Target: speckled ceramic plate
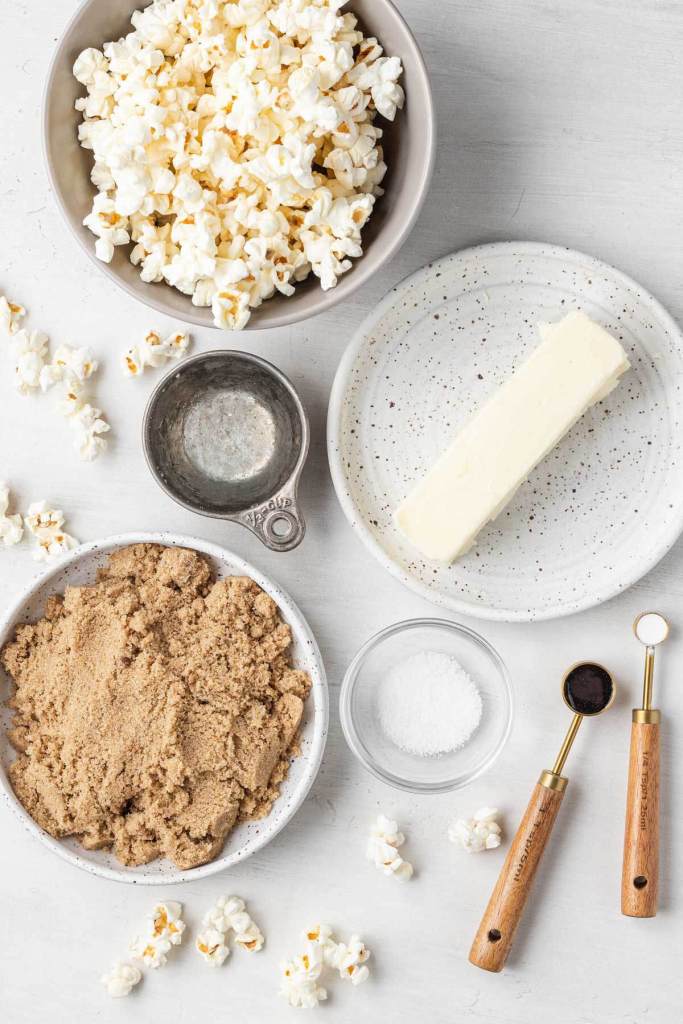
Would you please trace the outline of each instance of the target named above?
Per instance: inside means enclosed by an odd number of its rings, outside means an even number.
[[[47,598],[52,594],[63,593],[65,586],[91,583],[112,552],[134,543],[153,543],[191,548],[207,556],[218,578],[234,575],[248,575],[275,600],[285,621],[290,625],[293,637],[292,657],[295,665],[310,673],[313,688],[306,704],[300,737],[302,754],[292,762],[288,776],[269,816],[259,821],[241,824],[231,832],[219,857],[205,865],[184,872],[162,858],[139,868],[125,868],[108,851],[85,851],[74,839],[56,840],[36,825],[15,797],[5,773],[15,754],[6,738],[11,715],[4,705],[12,686],[5,673],[0,669],[0,791],[25,828],[65,860],[93,874],[123,882],[164,885],[193,880],[218,872],[241,861],[261,848],[283,829],[304,801],[321,763],[328,728],[328,695],[323,663],[315,640],[303,616],[290,597],[274,583],[236,555],[214,544],[195,538],[163,533],[122,534],[81,546],[52,569],[38,577],[0,622],[0,647],[11,637],[14,626],[22,622],[35,621],[43,612]]]
[[[533,620],[570,614],[604,601],[638,580],[664,555],[683,529],[682,423],[683,336],[670,316],[653,297],[617,270],[579,252],[535,243],[502,243],[462,251],[428,266],[396,287],[363,324],[342,359],[333,387],[328,422],[328,451],[336,492],[349,521],[381,564],[422,596],[459,612],[490,619]],[[423,560],[394,527],[391,513],[467,419],[540,342],[536,323],[556,320],[575,307],[582,309],[621,339],[633,366],[608,399],[592,408],[522,486],[506,510],[482,531],[474,548],[448,568]]]

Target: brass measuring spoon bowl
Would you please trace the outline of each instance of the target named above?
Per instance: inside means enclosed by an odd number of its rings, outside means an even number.
[[[592,717],[608,709],[614,701],[616,693],[616,685],[611,674],[604,666],[594,662],[580,662],[569,668],[562,681],[562,694],[565,704],[576,714],[586,717]]]
[[[670,630],[669,622],[660,612],[647,611],[638,615],[633,624],[633,632],[637,639],[646,647],[655,647],[668,638]]]

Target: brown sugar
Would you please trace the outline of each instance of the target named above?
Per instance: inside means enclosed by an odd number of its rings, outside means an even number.
[[[2,663],[17,686],[9,703],[14,712],[10,738],[19,755],[8,773],[17,797],[37,823],[55,837],[76,836],[86,849],[112,847],[120,862],[137,866],[163,855],[185,869],[215,859],[236,822],[269,813],[292,756],[305,701],[311,685],[308,675],[290,665],[291,634],[274,601],[250,578],[232,577],[215,581],[208,561],[195,551],[141,543],[114,553],[94,585],[66,589],[64,596],[51,598],[40,622],[18,627],[14,639],[2,649]]]

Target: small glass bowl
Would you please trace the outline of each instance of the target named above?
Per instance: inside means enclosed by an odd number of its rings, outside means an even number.
[[[513,703],[511,683],[502,659],[490,644],[475,632],[451,621],[433,618],[420,618],[397,623],[382,630],[364,644],[347,670],[340,694],[340,714],[342,727],[349,747],[366,769],[379,779],[399,789],[417,793],[443,793],[466,786],[492,765],[502,750],[511,730]],[[475,682],[482,699],[483,709],[480,723],[469,741],[460,749],[434,756],[419,756],[399,748],[381,730],[376,703],[377,685],[390,668],[421,651],[437,651],[455,658]]]

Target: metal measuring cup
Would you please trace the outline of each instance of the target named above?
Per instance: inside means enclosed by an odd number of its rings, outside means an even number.
[[[185,360],[162,379],[150,397],[143,419],[142,438],[147,464],[158,483],[177,503],[199,514],[231,521],[246,527],[273,551],[289,551],[302,542],[306,526],[297,501],[298,484],[309,447],[309,424],[302,402],[288,378],[273,365],[259,357],[239,351],[221,350],[201,354]]]

